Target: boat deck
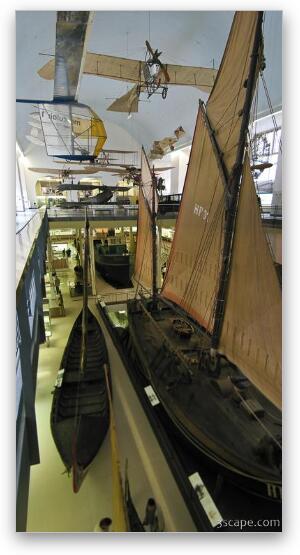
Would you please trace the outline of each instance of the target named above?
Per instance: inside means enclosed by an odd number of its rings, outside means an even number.
[[[195,334],[189,339],[182,339],[174,331],[171,325],[176,314],[171,308],[164,308],[160,311],[153,313],[150,319],[143,310],[133,312],[131,331],[135,346],[139,351],[144,370],[150,369],[153,383],[158,394],[169,408],[170,415],[186,432],[191,441],[199,442],[199,446],[205,444],[207,452],[215,451],[215,445],[218,445],[218,458],[226,459],[228,464],[236,464],[231,451],[238,455],[241,470],[252,465],[252,472],[261,477],[266,476],[266,466],[254,454],[259,442],[266,434],[266,427],[275,437],[282,432],[279,424],[280,414],[246,379],[247,398],[257,399],[266,410],[262,420],[262,426],[244,410],[240,407],[240,403],[234,403],[231,396],[222,396],[216,386],[216,381],[213,376],[203,369],[202,364],[198,364],[200,351],[209,347],[208,337]],[[241,373],[234,367],[223,361],[219,378],[243,379]],[[276,480],[280,478],[280,474],[274,469],[268,470],[269,476]],[[182,358],[178,359],[174,352],[179,352]],[[191,378],[187,374],[189,369],[192,373]],[[174,354],[170,354],[170,345]],[[167,340],[168,346],[163,345]]]

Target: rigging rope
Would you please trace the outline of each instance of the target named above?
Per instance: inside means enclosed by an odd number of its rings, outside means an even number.
[[[137,279],[135,276],[135,280],[136,280],[138,285],[135,292],[135,298],[136,300],[137,296],[141,289],[145,289],[145,288],[140,282],[141,277],[144,265],[146,250],[147,252],[147,246],[149,237],[151,230],[148,226],[146,233],[146,234],[143,251],[142,262],[140,266],[138,277]],[[148,185],[152,184],[152,181],[148,181],[143,184],[140,185],[141,189],[141,193],[145,202],[147,206],[147,211],[149,207],[147,199],[145,197],[143,190],[143,185]],[[140,230],[137,230],[137,242],[138,240],[138,231]],[[140,206],[139,209],[140,211]]]
[[[267,100],[271,116],[272,116],[272,120],[275,132],[278,137],[279,130],[275,116],[270,96],[268,90],[268,89],[263,72],[264,71],[260,71],[260,76],[263,84],[264,90]],[[279,144],[279,148],[281,153],[282,153],[282,141],[280,136]]]
[[[264,430],[279,448],[282,451],[282,447],[278,440],[276,439],[272,433],[263,423],[252,409],[250,405],[247,403],[247,399],[245,400],[238,390],[239,389],[235,388],[235,391],[240,398],[243,403],[247,405],[247,409],[251,412],[252,415],[257,421]]]

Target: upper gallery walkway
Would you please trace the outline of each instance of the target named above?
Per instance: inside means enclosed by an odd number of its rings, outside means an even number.
[[[98,205],[95,208],[87,207],[88,217],[92,227],[100,227],[104,225],[107,227],[128,227],[137,225],[138,209],[138,205]],[[65,209],[61,208],[51,208],[47,210],[49,223],[51,224],[51,229],[69,227],[71,222],[74,228],[78,224],[84,222],[86,209],[82,208]],[[158,225],[166,227],[171,227],[175,225],[178,212],[178,206],[176,211],[174,205],[164,206],[164,213],[158,213]]]
[[[138,205],[125,205],[107,204],[105,205],[98,205],[94,207],[87,207],[88,216],[93,228],[105,224],[106,227],[115,227],[116,225],[122,227],[136,225],[138,216]],[[64,228],[66,223],[71,222],[76,228],[76,222],[83,222],[85,218],[85,208],[62,208],[56,207],[47,209],[48,218],[52,228],[57,227]],[[159,205],[157,218],[159,226],[166,227],[171,227],[175,225],[178,213],[179,205],[171,202]],[[261,206],[261,213],[263,224],[267,226],[281,228],[282,220],[281,207],[265,206]]]
[[[18,212],[16,216],[16,290],[18,288],[20,281],[30,257],[33,247],[38,236],[45,217],[46,211],[44,207],[38,210],[27,210],[24,212]]]

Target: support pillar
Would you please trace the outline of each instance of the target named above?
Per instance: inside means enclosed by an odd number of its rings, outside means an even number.
[[[136,244],[134,240],[134,236],[133,234],[132,227],[130,227],[129,230],[129,251],[131,255],[135,255]]]
[[[47,241],[47,254],[48,266],[48,270],[50,274],[52,273],[53,265],[53,256],[51,240],[50,236],[48,236]]]
[[[282,216],[282,153],[279,149],[278,157],[276,173],[275,180],[273,185],[272,206],[271,211],[271,215],[276,216]]]
[[[82,231],[80,227],[79,232],[78,240],[79,242],[79,251],[80,265],[83,266],[83,248]]]

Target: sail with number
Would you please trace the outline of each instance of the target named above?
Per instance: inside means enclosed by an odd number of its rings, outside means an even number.
[[[212,92],[205,108],[200,104],[178,220],[161,295],[177,304],[210,333],[214,331],[216,305],[224,260],[223,253],[228,214],[228,206],[232,195],[231,185],[239,169],[237,161],[244,144],[241,137],[247,90],[247,81],[252,60],[256,31],[260,24],[260,12],[236,12],[222,61]],[[248,158],[244,158],[241,191],[237,203],[235,225],[229,263],[229,271],[225,274],[228,284],[222,310],[224,314],[217,349],[241,369],[266,397],[279,407],[281,395],[281,356],[280,352],[281,336],[280,291],[264,232],[263,232]],[[260,63],[258,58],[256,74]]]
[[[220,253],[220,246],[222,242],[222,235],[224,211],[224,189],[219,176],[217,164],[212,149],[208,131],[204,123],[203,118],[199,110],[181,206],[177,221],[174,239],[171,250],[167,272],[163,286],[162,295],[177,304],[208,330],[212,330],[214,301],[218,279],[221,258]]]
[[[219,349],[235,364],[241,368],[243,372],[277,407],[281,407],[281,293],[277,275],[271,256],[265,233],[261,224],[261,217],[248,157],[245,158],[233,247],[231,268],[228,291]]]
[[[152,207],[152,199],[153,192],[152,183],[152,175],[144,149],[142,149],[141,160],[141,184],[139,190],[139,213],[138,218],[137,241],[135,263],[134,278],[138,284],[147,289],[151,289],[153,281],[152,252],[152,208],[156,211],[157,211],[158,201],[156,190],[154,193],[154,206]]]

